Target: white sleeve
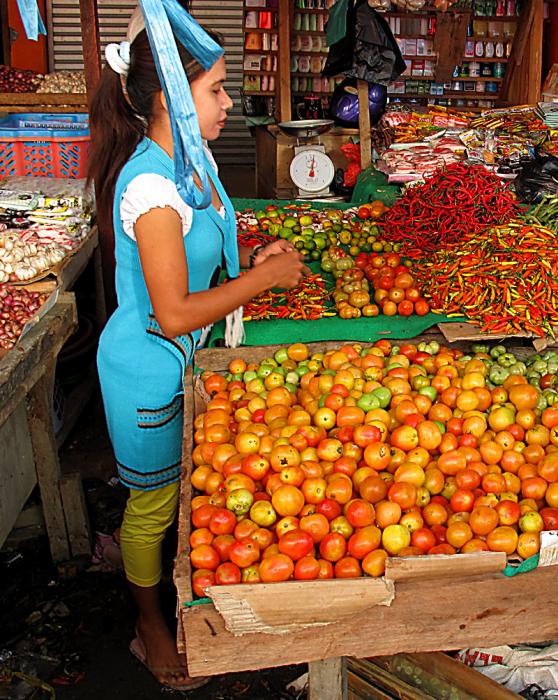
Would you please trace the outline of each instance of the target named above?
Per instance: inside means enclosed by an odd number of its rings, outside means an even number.
[[[146,173],[137,176],[130,182],[122,197],[120,205],[120,215],[124,231],[131,239],[136,240],[134,227],[137,220],[151,209],[169,207],[175,210],[181,218],[183,227],[183,236],[188,233],[192,225],[193,213],[191,208],[181,198],[173,181],[163,176],[151,173]]]

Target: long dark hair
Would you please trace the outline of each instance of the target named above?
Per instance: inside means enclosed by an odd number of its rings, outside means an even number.
[[[117,178],[122,168],[146,133],[149,120],[152,115],[155,96],[162,91],[146,31],[142,30],[130,45],[130,67],[125,82],[125,94],[121,77],[109,65],[105,66],[91,105],[90,116],[92,139],[92,146],[89,158],[88,180],[97,183],[97,210],[103,213],[104,220],[112,221],[112,205]],[[181,44],[177,42],[179,53],[190,84],[204,72],[203,68]],[[206,28],[207,33],[222,46],[222,37]]]

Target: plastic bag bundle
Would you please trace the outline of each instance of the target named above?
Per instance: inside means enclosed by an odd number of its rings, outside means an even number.
[[[176,44],[179,40],[206,71],[223,55],[223,50],[191,17],[176,0],[140,0],[140,5],[159,77],[168,106],[172,130],[174,152],[175,178],[178,191],[183,200],[193,209],[205,209],[211,204],[211,188],[205,168],[205,159],[201,136],[193,99]],[[194,172],[200,180],[202,187],[200,192],[193,179]]]
[[[46,35],[46,29],[39,10],[37,0],[17,0],[20,15],[26,34],[27,38],[36,41],[38,38],[39,34]]]

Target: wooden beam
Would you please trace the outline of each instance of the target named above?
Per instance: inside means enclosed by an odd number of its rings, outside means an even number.
[[[279,121],[287,121],[291,120],[291,86],[290,63],[290,46],[291,38],[290,34],[291,20],[291,0],[279,0],[278,25],[278,40],[279,44],[278,61],[278,70],[277,77],[279,81],[278,91],[279,99],[279,104],[277,105]]]
[[[348,694],[347,682],[346,659],[343,657],[336,657],[318,661],[309,662],[309,689],[308,700],[347,700]]]
[[[45,358],[46,369],[29,393],[27,415],[44,516],[53,560],[57,562],[70,559],[71,551],[66,526],[60,484],[60,467],[56,450],[52,414],[52,402],[55,366],[56,359],[54,355],[49,359]]]
[[[101,69],[100,42],[97,0],[80,0],[80,14],[82,38],[85,81],[86,81],[88,100],[90,106],[92,96],[100,79]]]
[[[360,144],[361,166],[364,171],[370,167],[372,159],[371,154],[371,128],[369,106],[368,93],[369,87],[367,82],[362,80],[357,80],[358,90],[359,112],[359,132]]]
[[[370,657],[406,652],[450,650],[485,644],[488,638],[491,645],[539,642],[555,638],[558,634],[558,566],[541,567],[524,575],[512,577],[496,574],[458,579],[425,580],[397,581],[394,602],[389,606],[374,606],[368,614],[359,613],[334,624],[322,626],[318,632],[312,627],[286,635],[257,633],[236,636],[226,630],[223,619],[211,604],[181,607],[189,669],[192,675],[212,675],[313,661],[336,656]],[[526,598],[526,588],[537,593]]]
[[[61,479],[60,486],[66,525],[72,557],[91,556],[91,532],[82,483],[81,476],[78,472],[65,475]]]

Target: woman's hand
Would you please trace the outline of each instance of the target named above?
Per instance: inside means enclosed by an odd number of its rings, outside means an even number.
[[[280,254],[293,252],[295,249],[291,243],[284,239],[279,239],[267,245],[261,247],[258,251],[254,259],[253,264],[254,267],[264,262],[272,256]]]
[[[264,261],[258,264],[258,271],[265,271],[268,281],[268,287],[278,287],[290,289],[299,285],[305,275],[309,274],[310,270],[304,263],[304,257],[291,247],[291,252],[281,252],[277,250],[266,257]],[[270,247],[280,243],[287,243],[284,241],[278,241],[273,243]]]

